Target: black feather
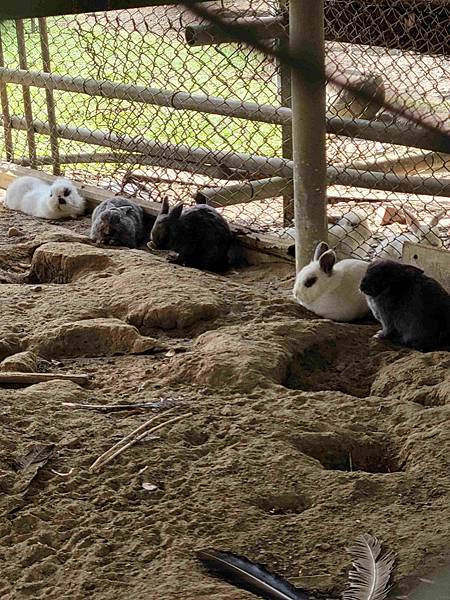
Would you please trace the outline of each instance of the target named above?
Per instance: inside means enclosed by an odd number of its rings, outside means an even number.
[[[225,579],[236,586],[251,592],[256,595],[267,600],[308,600],[309,596],[306,592],[293,586],[285,580],[267,571],[262,565],[254,563],[243,557],[227,552],[210,549],[205,549],[197,552],[197,557],[209,570]]]

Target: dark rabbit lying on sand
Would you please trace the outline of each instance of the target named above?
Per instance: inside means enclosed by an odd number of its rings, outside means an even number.
[[[360,290],[368,296],[368,303],[375,317],[382,325],[382,330],[375,336],[382,339],[388,339],[418,350],[427,351],[442,349],[450,349],[450,296],[438,282],[424,274],[422,270],[414,266],[406,265],[389,260],[380,260],[371,264],[361,282]]]
[[[145,241],[145,237],[144,216],[143,209],[136,204],[124,198],[118,197],[106,200],[96,207],[92,214],[91,239],[98,243],[135,248]]]
[[[163,201],[161,210],[152,229],[150,247],[155,249],[172,251],[174,255],[171,261],[184,266],[217,272],[222,271],[239,260],[238,244],[226,220],[213,208],[205,204],[198,204],[183,211],[183,204],[179,204],[169,210],[169,202],[166,197]]]

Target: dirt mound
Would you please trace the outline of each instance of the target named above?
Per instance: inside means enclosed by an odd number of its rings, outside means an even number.
[[[123,599],[242,600],[254,597],[208,576],[195,560],[195,549],[214,546],[248,556],[313,592],[312,598],[340,598],[350,564],[345,549],[362,532],[379,536],[398,555],[397,580],[414,573],[428,556],[440,556],[449,545],[448,523],[450,503],[448,417],[449,353],[419,354],[371,339],[376,326],[333,323],[315,318],[291,301],[284,267],[280,281],[242,272],[224,277],[176,267],[146,252],[94,247],[77,238],[70,242],[36,241],[43,231],[33,231],[31,220],[13,221],[30,239],[2,238],[1,250],[10,268],[17,267],[24,254],[13,250],[23,243],[31,245],[33,284],[0,284],[2,310],[0,357],[19,369],[25,352],[39,353],[35,368],[56,373],[89,373],[91,382],[85,387],[58,379],[20,389],[0,387],[0,509],[1,597],[10,600],[18,598]],[[173,408],[170,415],[184,418],[148,436],[93,474],[88,468],[104,452],[167,405]],[[32,445],[53,446],[47,461],[24,472],[13,467]],[[104,411],[99,406],[154,403],[154,409]],[[87,233],[88,221],[74,224],[76,237]]]

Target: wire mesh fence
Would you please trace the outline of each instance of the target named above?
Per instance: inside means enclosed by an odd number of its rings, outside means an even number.
[[[120,193],[160,202],[165,195],[190,204],[198,194],[221,209],[228,218],[255,231],[270,232],[287,241],[292,240],[292,165],[290,149],[290,93],[289,70],[263,54],[225,38],[180,5],[156,7],[1,23],[0,77],[4,136],[0,143],[1,157],[27,166],[35,166]],[[325,5],[326,63],[369,92],[373,100],[364,102],[344,90],[327,87],[327,113],[358,126],[357,136],[328,134],[330,240],[337,245],[340,256],[370,256],[387,251],[395,257],[401,247],[401,234],[434,245],[449,246],[450,212],[449,156],[407,136],[407,123],[381,109],[383,98],[417,109],[445,123],[450,113],[449,47],[450,9],[444,2],[401,2],[326,0]],[[287,44],[288,19],[285,4],[274,0],[225,1],[207,4],[227,19],[248,20],[248,26],[273,45]]]

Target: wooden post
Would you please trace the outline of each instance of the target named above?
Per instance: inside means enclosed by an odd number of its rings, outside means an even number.
[[[296,55],[309,62],[311,68],[301,72],[296,69],[292,69],[292,103],[294,206],[296,234],[296,265],[298,270],[310,261],[316,244],[321,241],[327,241],[326,196],[326,106],[325,102],[324,11],[323,0],[290,0],[290,49]]]
[[[29,153],[32,168],[36,168],[36,147],[35,136],[33,126],[33,118],[31,97],[30,92],[30,88],[26,85],[22,85],[23,93],[24,112],[27,125],[27,138]],[[24,29],[24,25],[22,20],[16,20],[16,29],[20,69],[27,70],[27,62]]]
[[[50,130],[50,139],[51,153],[53,161],[52,165],[53,167],[53,175],[59,175],[61,172],[59,157],[59,148],[54,99],[53,90],[45,88],[48,119]],[[50,73],[51,69],[49,46],[48,31],[45,17],[43,17],[38,19],[43,66],[43,71]]]
[[[291,69],[286,65],[279,63],[280,99],[280,104],[284,107],[291,108]],[[292,123],[282,124],[282,156],[292,161]],[[294,210],[293,197],[292,193],[285,193],[283,196],[283,226],[291,226],[294,218]],[[280,0],[280,8],[282,12],[284,25],[287,31],[289,27],[289,12],[286,0]],[[284,38],[280,38],[279,43],[280,49],[286,48],[290,42]]]
[[[10,114],[6,83],[0,80],[0,100],[2,112],[2,116],[5,140],[5,150],[6,160],[13,161],[13,151],[12,130],[10,120]],[[5,67],[1,28],[0,29],[0,67]]]

